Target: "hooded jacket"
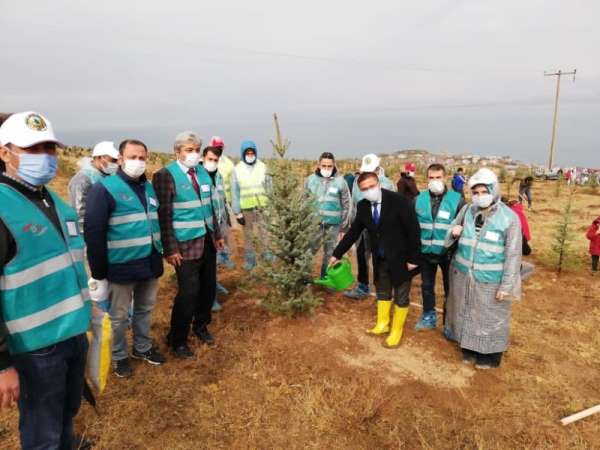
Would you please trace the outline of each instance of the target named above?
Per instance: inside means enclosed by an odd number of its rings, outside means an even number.
[[[598,234],[598,230],[600,227],[600,216],[594,220],[594,221],[588,230],[586,234],[587,239],[591,241],[590,242],[589,251],[590,255],[600,255],[600,235]]]

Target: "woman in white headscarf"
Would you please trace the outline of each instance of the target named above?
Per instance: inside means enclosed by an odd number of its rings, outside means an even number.
[[[511,307],[512,301],[520,299],[521,291],[520,271],[522,250],[522,237],[519,219],[512,210],[501,202],[498,179],[491,170],[483,168],[476,172],[469,180],[472,201],[461,210],[448,233],[445,245],[449,247],[458,239],[458,245],[451,262],[450,285],[445,330],[446,337],[457,342],[462,350],[464,363],[475,363],[476,368],[487,369],[499,366],[503,353],[507,350],[509,343]]]

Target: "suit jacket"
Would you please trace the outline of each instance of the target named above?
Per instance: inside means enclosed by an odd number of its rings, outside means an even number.
[[[358,203],[356,217],[349,230],[334,250],[333,256],[340,259],[358,239],[363,231],[367,230],[369,234],[372,252],[374,259],[378,249],[383,249],[385,259],[390,269],[393,284],[397,286],[410,279],[417,271],[409,272],[407,268],[407,262],[420,266],[421,258],[420,247],[421,249],[420,229],[413,203],[401,195],[382,188],[382,199],[380,209],[380,218],[378,226],[373,221],[371,203],[365,198]]]

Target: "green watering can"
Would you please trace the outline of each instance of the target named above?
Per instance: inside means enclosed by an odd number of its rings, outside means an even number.
[[[327,268],[326,275],[324,279],[316,279],[312,282],[315,284],[341,291],[351,286],[355,281],[354,277],[352,273],[351,264],[348,258],[344,257],[343,259],[334,265]]]

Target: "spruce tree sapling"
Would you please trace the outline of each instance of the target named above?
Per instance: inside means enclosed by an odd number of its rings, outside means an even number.
[[[573,202],[573,198],[575,189],[571,188],[565,205],[554,232],[553,239],[552,250],[557,257],[556,268],[559,275],[562,271],[569,255],[570,245],[573,238],[570,228],[573,222],[572,212]]]

